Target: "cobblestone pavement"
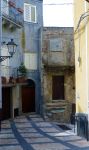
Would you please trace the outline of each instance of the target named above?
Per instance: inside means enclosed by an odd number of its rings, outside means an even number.
[[[0,150],[89,150],[89,142],[88,142],[82,138],[81,138],[77,136],[71,131],[70,130],[64,131],[53,123],[47,122],[46,122],[38,115],[27,115],[29,116],[24,116],[18,117],[13,120],[7,120],[2,122],[2,128],[0,134]]]

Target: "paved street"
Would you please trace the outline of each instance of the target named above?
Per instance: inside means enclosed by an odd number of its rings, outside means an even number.
[[[53,123],[53,124],[49,122],[45,122],[40,116],[36,115],[27,115],[29,116],[24,116],[18,117],[13,120],[7,120],[2,122],[2,129],[0,135],[0,150],[89,150],[89,142],[75,135],[74,134],[71,130],[64,131]]]

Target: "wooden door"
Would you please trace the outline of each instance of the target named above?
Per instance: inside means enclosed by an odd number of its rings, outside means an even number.
[[[22,112],[24,113],[31,112],[35,112],[35,87],[23,86],[22,89]]]
[[[53,76],[52,79],[52,99],[55,100],[63,100],[64,98],[64,76]]]
[[[11,91],[10,87],[3,87],[2,90],[2,120],[7,119],[9,119],[11,115],[10,114],[10,103],[11,95]]]

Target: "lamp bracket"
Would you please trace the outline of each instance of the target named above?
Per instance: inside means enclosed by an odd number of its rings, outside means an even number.
[[[0,56],[0,62],[4,61],[4,60],[9,58],[9,59],[13,56]]]

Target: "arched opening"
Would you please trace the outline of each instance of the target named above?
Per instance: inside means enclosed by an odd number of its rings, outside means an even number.
[[[25,113],[31,112],[35,112],[35,84],[33,80],[29,79],[28,80],[28,85],[22,86],[21,93],[22,91],[22,112]]]

